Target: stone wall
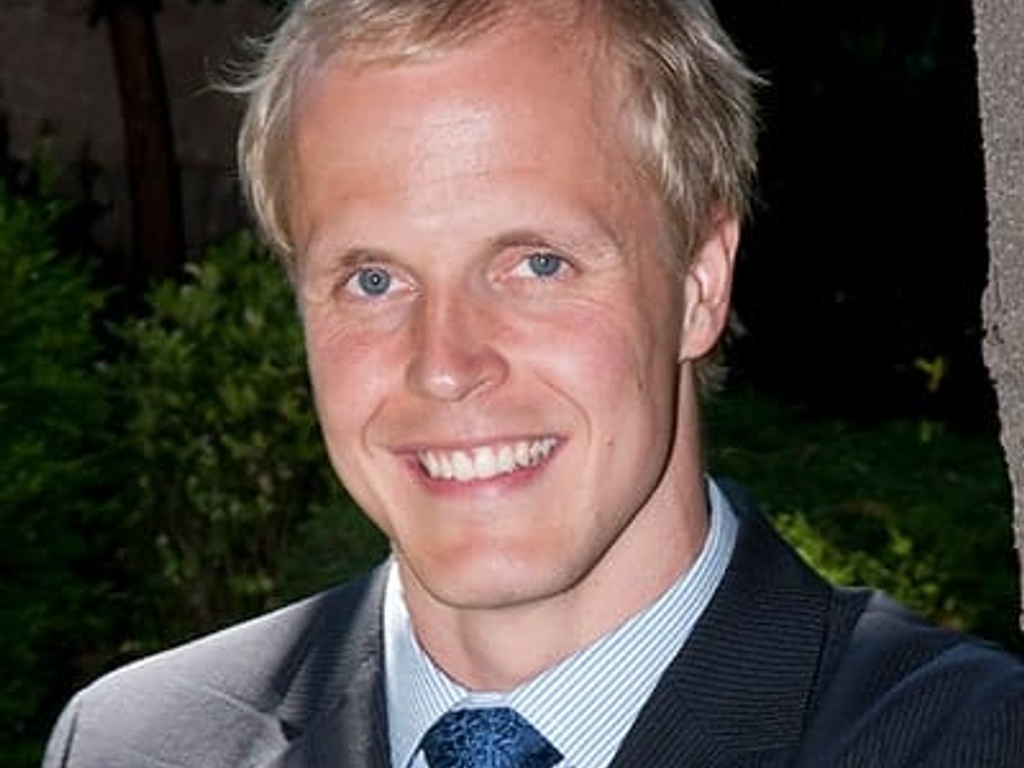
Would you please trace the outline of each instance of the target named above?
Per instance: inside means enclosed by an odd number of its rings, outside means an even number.
[[[81,167],[95,167],[95,194],[110,210],[97,227],[97,235],[105,245],[117,247],[128,242],[127,208],[122,155],[122,129],[117,90],[105,26],[87,24],[86,0],[0,0],[0,115],[7,127],[10,155],[20,159],[30,157],[43,131],[51,135],[54,155],[73,169],[67,182],[73,185]],[[274,15],[258,0],[227,0],[222,4],[167,0],[157,22],[171,102],[178,157],[182,167],[188,241],[195,248],[237,226],[243,220],[234,173],[233,143],[239,110],[233,99],[212,89],[210,84],[229,62],[244,57],[244,38],[268,32]]]
[[[976,23],[980,101],[986,160],[990,263],[989,282],[984,298],[986,325],[985,358],[997,388],[1002,439],[1014,495],[1016,541],[1021,564],[1022,630],[1024,626],[1024,46],[1024,4],[1019,0],[974,0]]]

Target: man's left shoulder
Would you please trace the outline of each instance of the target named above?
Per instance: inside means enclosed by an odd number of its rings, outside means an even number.
[[[934,692],[935,697],[949,702],[949,706],[960,707],[982,698],[987,700],[1020,694],[1024,689],[1024,660],[995,645],[958,631],[934,625],[880,593],[874,593],[867,602],[845,650],[845,664],[850,665],[865,686],[878,685],[881,690],[901,691],[921,689]]]
[[[1024,767],[1024,661],[1011,653],[959,632],[932,625],[877,592],[869,599],[825,686],[808,736],[811,749],[836,756],[828,765],[858,766],[901,765]]]

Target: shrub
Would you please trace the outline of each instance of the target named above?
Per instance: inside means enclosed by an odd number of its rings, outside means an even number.
[[[341,548],[330,574],[347,571],[380,553],[379,541],[333,480],[322,445],[307,384],[300,328],[287,282],[268,254],[246,233],[208,251],[201,265],[189,265],[185,283],[160,285],[152,294],[150,314],[126,324],[121,336],[127,348],[116,373],[123,413],[128,414],[124,438],[131,447],[136,480],[130,494],[138,572],[145,575],[138,586],[148,624],[137,631],[140,649],[169,642],[275,606],[295,591],[308,569],[323,565],[307,555],[307,548],[317,546],[298,534],[314,517],[328,519],[333,542]]]
[[[905,420],[860,427],[843,422],[805,421],[799,412],[747,391],[725,395],[710,404],[707,421],[709,461],[714,472],[732,476],[749,486],[778,527],[813,565],[839,584],[866,584],[880,588],[940,623],[965,628],[1018,648],[1016,568],[1012,537],[1010,488],[998,440],[952,433],[936,425]]]
[[[53,234],[70,208],[44,192],[15,194],[8,182],[0,182],[0,260],[4,265],[4,280],[0,282],[0,443],[0,537],[4,547],[0,565],[0,659],[0,753],[13,761],[38,759],[35,749],[19,746],[46,729],[58,694],[69,679],[80,679],[89,673],[88,651],[100,644],[108,629],[97,609],[108,592],[101,559],[95,557],[98,532],[108,526],[110,510],[100,490],[116,480],[106,472],[111,465],[95,459],[106,451],[107,391],[100,369],[100,344],[96,341],[94,323],[103,301],[82,259],[57,252]]]

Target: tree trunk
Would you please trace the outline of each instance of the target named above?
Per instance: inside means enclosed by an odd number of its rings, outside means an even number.
[[[1024,3],[1019,0],[974,0],[980,100],[986,162],[990,262],[989,281],[983,300],[986,331],[984,355],[997,389],[1002,440],[1013,490],[1015,531],[1022,576],[1021,583],[1024,596],[1024,50],[1019,43],[1024,39]],[[1024,601],[1021,624],[1024,629]]]
[[[107,26],[119,89],[124,131],[125,162],[132,208],[133,248],[126,265],[127,283],[137,288],[148,282],[177,274],[186,256],[180,185],[180,173],[176,160],[169,104],[160,51],[155,28],[153,5],[145,0],[115,0],[104,6],[103,16]]]

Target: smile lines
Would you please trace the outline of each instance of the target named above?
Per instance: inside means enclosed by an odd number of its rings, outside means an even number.
[[[495,446],[481,446],[466,450],[443,451],[425,450],[417,452],[419,463],[431,479],[438,480],[465,482],[490,479],[494,477],[537,465],[551,454],[558,442],[553,436],[535,440],[523,440]]]

